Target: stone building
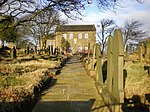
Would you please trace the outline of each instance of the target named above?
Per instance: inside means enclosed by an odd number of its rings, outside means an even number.
[[[94,25],[64,25],[60,26],[57,26],[55,34],[56,38],[55,36],[56,44],[55,42],[56,46],[56,47],[61,48],[61,42],[62,38],[66,39],[70,44],[69,52],[74,53],[72,54],[80,52],[86,52],[90,51],[91,54],[93,50],[93,45],[95,44],[96,40],[96,29]]]

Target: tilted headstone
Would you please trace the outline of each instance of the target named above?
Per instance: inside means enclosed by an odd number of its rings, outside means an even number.
[[[121,31],[122,30],[116,29],[114,33],[113,45],[112,49],[113,47],[112,52],[112,63],[113,73],[112,71],[113,77],[112,75],[113,79],[112,86],[113,86],[112,91],[113,96],[121,103],[125,102],[124,101],[124,96],[123,81],[123,71],[124,55],[124,45],[122,36]]]
[[[116,29],[114,32],[114,36],[109,36],[108,41],[108,50],[107,55],[108,57],[106,65],[107,65],[107,75],[106,84],[104,83],[103,82],[102,68],[101,61],[101,52],[100,45],[96,44],[94,47],[93,55],[93,59],[94,61],[96,58],[96,66],[95,70],[96,78],[96,85],[103,98],[104,102],[107,103],[111,111],[112,112],[122,112],[120,103],[121,104],[124,103],[124,78],[123,74],[124,56],[124,45],[122,36],[121,31],[122,30]],[[93,60],[93,62],[92,68],[94,71],[94,68],[95,64]]]

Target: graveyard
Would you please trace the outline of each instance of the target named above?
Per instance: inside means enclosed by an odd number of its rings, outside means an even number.
[[[150,22],[150,2],[146,0],[66,0],[0,0],[0,112],[150,112],[150,28],[149,30]]]
[[[149,47],[149,42],[145,42],[147,43],[145,48],[143,44],[139,46],[139,51],[135,54],[133,54],[129,56],[125,55],[123,48],[123,40],[119,37],[122,37],[120,30],[115,30],[114,37],[109,35],[108,44],[107,58],[103,58],[100,53],[100,46],[96,44],[94,48],[95,50],[93,57],[94,58],[89,58],[85,60],[84,64],[86,69],[87,69],[89,75],[95,80],[97,88],[101,95],[104,101],[110,110],[114,112],[119,111],[127,111],[127,112],[132,110],[135,111],[144,112],[149,111],[149,88],[149,66],[149,50],[148,45]],[[112,106],[113,104],[118,105],[122,105],[119,103],[124,103],[121,109],[118,107]],[[146,49],[147,51],[144,50]],[[115,75],[112,74],[117,74]]]
[[[13,55],[11,55],[11,50],[6,50],[7,54],[10,54],[10,57],[1,56],[0,65],[0,111],[4,111],[7,108],[9,112],[10,110],[15,111],[15,108],[19,108],[17,107],[20,106],[24,105],[24,102],[29,102],[29,101],[33,102],[35,100],[35,96],[39,94],[40,90],[40,89],[45,87],[45,84],[50,83],[51,79],[56,76],[56,70],[58,73],[60,67],[64,65],[63,64],[67,58],[68,57],[64,56],[62,57],[53,55],[53,56],[47,55],[49,54],[38,55],[35,53],[29,53],[29,55],[25,54],[22,53],[22,49],[21,51],[17,50],[18,53],[14,55],[16,56],[15,59]],[[16,103],[15,105],[15,102],[18,102],[18,104]],[[26,105],[27,106],[31,104]]]
[[[37,103],[42,100],[43,101],[52,101],[50,102],[59,101],[80,101],[79,103],[87,105],[85,102],[80,102],[81,101],[87,99],[94,98],[95,100],[90,110],[108,111],[108,110],[113,112],[120,111],[126,112],[132,110],[142,112],[148,112],[149,108],[150,100],[149,94],[150,88],[149,58],[149,39],[145,44],[141,43],[137,52],[131,54],[124,52],[123,45],[122,35],[120,30],[116,29],[113,36],[109,36],[108,43],[108,48],[107,55],[102,56],[100,50],[100,45],[95,43],[92,55],[89,51],[89,53],[85,55],[77,54],[72,55],[60,54],[59,49],[54,50],[55,52],[51,51],[47,52],[33,52],[29,51],[17,50],[13,48],[10,50],[5,50],[9,56],[1,55],[0,72],[0,96],[1,106],[0,111],[22,111],[23,107],[28,107],[24,111],[31,111],[35,112],[40,109],[36,107],[41,107],[41,112],[43,108],[46,108],[55,111],[60,111],[60,110],[50,106],[57,105],[57,102],[49,106],[52,108],[47,107],[42,103]],[[80,84],[85,77],[91,78],[86,80],[82,83],[86,84],[88,80],[93,80],[92,85],[97,87],[92,94],[87,92],[83,94],[80,89]],[[77,72],[74,73],[75,69],[71,68],[70,67],[76,64],[77,63],[76,67],[83,66],[82,71],[78,67],[77,69],[80,73],[86,71],[83,79],[77,80],[77,78],[83,76],[78,74],[74,80],[76,83],[73,82],[73,78],[69,78],[72,77],[64,74],[77,74]],[[59,85],[59,83],[71,87],[72,90],[64,89],[64,85],[57,90],[59,94],[57,92],[53,93],[54,88],[51,86]],[[82,112],[86,108],[88,112],[88,106],[78,107],[76,102],[74,102],[75,108],[79,108]],[[70,102],[66,103],[68,104],[62,103],[62,105],[66,105],[72,111],[73,111],[72,107],[70,108]],[[91,86],[87,84],[88,87],[84,86],[85,92]],[[60,95],[59,96],[61,90],[62,91],[66,92]],[[71,62],[68,60],[74,60],[75,57],[75,62]],[[64,81],[61,82],[62,78],[58,79],[62,76]],[[64,69],[67,69],[67,72],[63,72]],[[60,105],[60,109],[64,109]],[[68,66],[69,63],[73,65]],[[84,65],[77,65],[81,63]],[[76,96],[77,97],[73,97],[72,94]],[[81,91],[81,95],[77,96],[80,93]],[[48,93],[47,91],[53,91]],[[15,51],[16,54],[14,54],[14,49]],[[70,86],[70,83],[67,82],[72,82]],[[66,96],[68,93],[69,97]],[[29,49],[27,46],[27,50]],[[77,89],[76,91],[75,86]]]

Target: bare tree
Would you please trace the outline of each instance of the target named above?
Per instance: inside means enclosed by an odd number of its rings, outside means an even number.
[[[38,14],[33,20],[34,21],[30,21],[24,24],[24,29],[28,30],[27,31],[27,35],[30,35],[31,36],[33,41],[34,41],[34,43],[37,47],[39,44],[42,49],[43,49],[47,48],[46,47],[47,38],[50,38],[51,33],[54,33],[55,26],[61,24],[63,24],[64,21],[60,20],[60,16],[58,12],[55,10],[51,9],[51,11],[49,10],[47,10]]]
[[[97,0],[98,5],[99,9],[104,10],[115,10],[116,7],[122,7],[121,3],[126,1],[120,0]],[[137,2],[141,3],[145,0],[136,0]]]
[[[15,41],[15,38],[13,37],[17,36],[17,28],[15,27],[9,27],[11,28],[7,28],[5,31],[1,32],[0,33],[0,39],[2,42],[2,46],[4,46],[4,41]],[[6,17],[8,20],[9,21],[4,21],[4,22],[0,24],[0,28],[3,28],[1,29],[5,28],[5,26],[9,24],[12,25],[14,22],[14,18],[13,20],[10,16],[6,16]]]
[[[0,23],[5,22],[3,21],[8,21],[8,18],[5,17],[6,15],[16,19],[16,21],[13,25],[14,26],[16,26],[22,23],[22,22],[31,21],[35,16],[41,12],[46,11],[44,10],[49,10],[53,9],[58,10],[63,12],[69,17],[74,17],[72,12],[76,11],[76,12],[80,13],[80,10],[84,9],[84,4],[85,0],[81,1],[83,0],[3,0],[1,1],[0,2]],[[19,18],[28,14],[32,14],[33,15],[29,17],[31,18],[25,19],[21,19]],[[6,25],[5,28],[12,27],[12,25]],[[0,29],[1,31],[5,29],[1,29]]]
[[[101,52],[103,55],[104,51],[105,47],[106,49],[107,43],[108,35],[110,35],[116,26],[114,20],[104,19],[103,18],[100,22],[100,25],[98,25],[98,30],[97,35],[99,39],[99,42],[101,46]]]
[[[67,15],[69,17],[76,20],[75,13],[77,13],[81,14],[81,11],[85,9],[85,5],[88,3],[92,3],[91,0],[0,0],[0,24],[3,24],[4,26],[5,27],[0,27],[0,32],[3,32],[9,28],[15,27],[21,25],[25,22],[29,21],[33,21],[34,19],[38,14],[47,10],[56,9],[54,10],[60,11]],[[119,0],[96,0],[98,1],[98,5],[101,6],[102,9],[108,9],[113,6],[117,5]],[[10,19],[12,19],[14,20],[13,25],[10,21],[9,23]],[[28,15],[32,15],[27,18],[23,18]],[[7,22],[7,24],[4,23]],[[136,0],[139,1],[141,0]]]
[[[47,38],[49,37],[50,33],[54,32],[53,30],[54,26],[58,25],[59,23],[60,25],[60,16],[57,11],[51,10],[53,11],[46,11],[39,14],[36,18],[36,20],[38,24],[37,24],[39,32],[40,38],[39,38],[41,43],[39,44],[43,45],[40,47],[43,49],[47,48],[46,47]]]
[[[146,31],[145,31],[142,29],[143,23],[142,23],[139,21],[132,20],[128,20],[127,22],[126,20],[124,27],[123,26],[122,30],[124,41],[124,45],[125,47],[127,43],[132,43],[134,40],[134,42],[138,42],[143,38],[146,36]]]

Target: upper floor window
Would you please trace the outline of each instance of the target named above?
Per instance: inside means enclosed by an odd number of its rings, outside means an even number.
[[[78,35],[78,39],[82,39],[82,34],[80,32]]]
[[[73,34],[71,32],[69,35],[69,39],[73,39]]]
[[[85,39],[88,39],[88,33],[85,34]]]
[[[67,34],[63,34],[64,39],[67,39]]]

